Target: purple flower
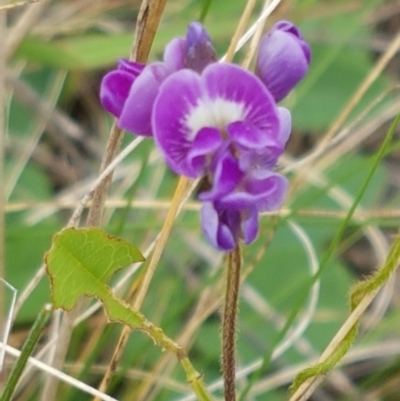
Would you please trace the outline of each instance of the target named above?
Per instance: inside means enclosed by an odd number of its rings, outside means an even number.
[[[233,64],[215,63],[206,67],[201,75],[189,70],[178,71],[167,78],[161,86],[153,108],[152,126],[155,140],[171,168],[177,173],[193,178],[207,175],[211,184],[210,191],[201,193],[199,197],[204,203],[202,211],[202,227],[209,241],[221,250],[231,250],[241,238],[246,244],[254,240],[258,227],[258,212],[278,209],[284,199],[288,184],[286,178],[272,171],[278,157],[282,153],[290,132],[290,114],[286,109],[277,107],[273,98],[261,81],[253,74]]]
[[[161,84],[171,74],[183,68],[190,68],[200,73],[207,65],[216,60],[215,52],[208,34],[200,23],[194,22],[188,26],[186,38],[176,38],[167,45],[164,52],[164,61],[152,63],[146,66],[126,60],[120,60],[117,70],[112,71],[103,78],[100,91],[100,97],[103,107],[118,119],[118,127],[133,132],[139,135],[152,136],[151,119],[153,104]]]
[[[216,63],[215,52],[208,34],[200,23],[190,24],[185,38],[177,38],[170,42],[165,49],[163,62],[155,62],[146,66],[121,59],[117,69],[106,75],[102,83],[101,98],[104,107],[117,118],[120,127],[140,135],[153,135],[156,143],[172,170],[179,174],[192,178],[207,177],[211,188],[199,194],[199,198],[203,203],[201,214],[201,224],[206,237],[217,248],[224,251],[232,250],[241,241],[249,245],[256,238],[258,230],[258,216],[260,212],[277,210],[283,202],[288,188],[288,179],[273,171],[278,159],[283,152],[291,130],[291,120],[290,111],[276,105],[306,74],[310,60],[310,50],[296,27],[289,22],[281,21],[262,40],[257,62],[256,75],[236,65],[228,63]]]
[[[211,155],[227,143],[232,148],[253,151],[278,145],[280,130],[280,114],[273,98],[259,79],[249,72],[233,64],[215,63],[208,66],[201,75],[189,70],[182,70],[170,76],[162,85],[154,105],[152,125],[156,142],[171,168],[177,173],[193,178],[199,177],[206,172],[206,167],[213,162]]]
[[[308,45],[302,38],[300,31],[291,23],[287,21],[280,21],[274,25],[270,32],[261,39],[259,51],[256,64],[256,72],[273,96],[277,102],[284,98],[307,73],[311,55],[310,49]]]

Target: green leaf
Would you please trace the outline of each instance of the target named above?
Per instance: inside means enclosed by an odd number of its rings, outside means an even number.
[[[97,228],[67,228],[55,236],[52,247],[45,257],[47,271],[51,279],[52,295],[52,300],[55,306],[67,310],[71,310],[82,295],[94,296],[104,301],[113,296],[106,283],[116,271],[132,263],[145,260],[140,252],[127,241],[109,235]],[[116,312],[117,321],[121,317],[117,307]]]

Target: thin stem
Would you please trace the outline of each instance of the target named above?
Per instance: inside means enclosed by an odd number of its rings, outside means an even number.
[[[36,320],[25,342],[20,355],[12,371],[8,380],[3,394],[0,399],[0,401],[10,401],[23,371],[31,354],[32,354],[35,347],[46,324],[48,317],[52,311],[52,307],[48,303],[43,309]]]
[[[238,245],[233,251],[228,254],[227,259],[227,275],[225,295],[225,302],[223,314],[222,335],[222,365],[224,380],[225,401],[236,401],[235,378],[235,345],[236,323],[238,304],[240,282],[241,260],[241,255],[240,246]]]

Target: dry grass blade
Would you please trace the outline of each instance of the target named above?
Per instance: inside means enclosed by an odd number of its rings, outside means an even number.
[[[24,6],[35,3],[41,2],[43,0],[26,0],[28,1],[23,1],[15,2],[11,4],[0,5],[0,11],[10,10],[16,8]]]
[[[5,55],[7,59],[11,58],[17,48],[27,35],[34,27],[51,2],[51,0],[42,0],[38,2],[33,2],[34,4],[29,5],[23,13],[15,24],[11,27],[6,40],[5,45]]]
[[[248,22],[252,12],[256,4],[256,0],[249,0],[247,2],[241,18],[231,41],[228,49],[224,59],[225,62],[231,62],[236,51],[237,45],[241,37]]]
[[[398,34],[392,41],[390,45],[375,65],[375,66],[356,91],[334,123],[313,152],[319,154],[321,148],[323,149],[326,145],[333,137],[359,102],[367,91],[382,72],[389,62],[393,58],[400,48],[400,34]],[[310,163],[313,159],[310,156]],[[298,173],[301,174],[302,170]]]
[[[1,340],[3,344],[7,344],[7,343],[11,329],[12,321],[16,299],[17,291],[13,286],[0,277],[0,291],[5,294],[7,290],[12,294],[11,299],[10,305],[7,311],[4,310],[3,324],[0,326],[2,330],[0,333]],[[5,355],[5,350],[6,349],[2,348],[0,354],[0,374],[3,370],[3,367]]]
[[[321,145],[330,140],[335,134],[356,106],[367,91],[375,81],[385,68],[391,59],[395,56],[398,51],[400,47],[400,32],[392,41],[384,54],[383,54],[369,74],[362,83],[359,88],[350,100],[344,109],[330,129],[321,142]]]
[[[235,48],[235,52],[239,51],[256,32],[259,28],[261,24],[262,26],[268,17],[281,2],[281,0],[270,0],[264,8],[261,14],[256,21],[240,38],[237,42]],[[221,61],[229,61],[226,53],[221,59]]]
[[[99,396],[101,400],[106,401],[119,401],[114,398],[105,394],[101,394],[94,388],[81,381],[78,380],[50,366],[35,358],[31,357],[28,360],[28,364],[33,366],[49,375],[51,375],[64,382],[81,390],[82,391],[94,396]],[[20,356],[21,352],[13,347],[6,345],[0,342],[0,347],[5,350],[8,354],[13,356],[17,358]]]
[[[5,153],[6,127],[7,124],[6,119],[6,88],[5,83],[6,61],[6,56],[4,46],[0,46],[0,277],[5,277],[5,206],[6,202],[5,175]],[[5,327],[6,317],[6,302],[5,287],[0,284],[0,327]],[[6,25],[6,13],[0,11],[0,38],[6,37],[7,26]],[[2,382],[2,377],[0,377],[0,386]]]
[[[252,60],[255,54],[261,38],[264,28],[264,27],[261,23],[255,32],[255,33],[251,41],[249,49],[242,63],[242,66],[247,69],[249,68]],[[263,12],[265,12],[268,8],[270,4],[270,0],[266,0],[264,4]]]

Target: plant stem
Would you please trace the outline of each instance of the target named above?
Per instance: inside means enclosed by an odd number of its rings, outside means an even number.
[[[34,349],[46,324],[48,317],[51,313],[52,309],[51,305],[47,304],[42,310],[35,322],[24,344],[19,357],[11,373],[6,385],[4,392],[1,397],[0,401],[7,401],[11,400],[13,394],[24,369],[29,358],[33,352]]]
[[[240,282],[241,260],[241,252],[239,244],[235,249],[228,254],[227,259],[227,275],[225,295],[225,302],[223,314],[222,335],[222,366],[224,382],[225,401],[236,401],[235,378],[235,345],[236,323],[238,304]]]

